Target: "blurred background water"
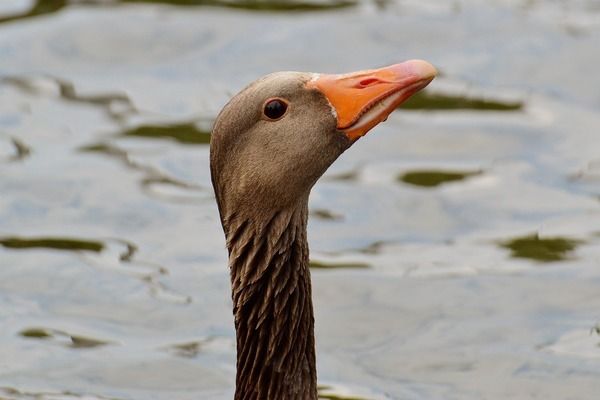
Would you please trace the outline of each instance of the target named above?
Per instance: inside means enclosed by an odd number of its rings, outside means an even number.
[[[309,230],[313,275],[320,393],[323,399],[597,399],[600,388],[600,2],[592,0],[433,1],[429,0],[137,0],[0,0],[0,399],[124,399],[149,400],[231,399],[235,374],[234,336],[225,248],[209,178],[208,151],[211,122],[228,98],[257,77],[276,70],[348,72],[420,57],[434,63],[442,74],[432,85],[343,155],[312,191]]]

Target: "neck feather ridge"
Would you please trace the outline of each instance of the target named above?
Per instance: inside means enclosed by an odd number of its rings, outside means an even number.
[[[298,208],[278,211],[262,222],[236,217],[228,220],[227,243],[231,276],[233,308],[237,340],[237,371],[235,399],[269,399],[311,400],[317,398],[314,338],[314,322],[306,234],[307,204]]]

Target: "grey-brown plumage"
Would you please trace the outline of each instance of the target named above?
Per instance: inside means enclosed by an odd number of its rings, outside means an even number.
[[[211,142],[211,174],[228,247],[237,342],[237,358],[236,399],[317,399],[314,335],[314,322],[306,235],[307,205],[310,189],[331,163],[350,145],[350,141],[336,129],[336,120],[326,99],[319,91],[305,89],[304,84],[311,75],[296,73],[276,73],[268,76],[252,84],[231,100],[216,119]],[[268,121],[262,114],[264,101],[272,97],[284,98],[290,102],[285,117],[277,121]]]
[[[236,400],[313,400],[317,398],[313,308],[306,233],[309,192],[317,180],[326,170],[350,145],[389,115],[397,106],[415,92],[426,86],[435,76],[435,68],[422,60],[412,60],[380,69],[341,75],[322,75],[285,72],[272,74],[258,80],[239,93],[226,105],[217,118],[212,134],[210,159],[212,180],[228,248],[237,343]]]

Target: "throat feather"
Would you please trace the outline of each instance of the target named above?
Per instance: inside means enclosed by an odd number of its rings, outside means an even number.
[[[307,206],[298,209],[278,211],[265,223],[258,225],[256,221],[244,220],[230,224],[228,239],[233,307],[236,330],[238,355],[236,385],[236,399],[317,399],[316,385],[314,335],[314,321],[311,294],[310,273],[308,267],[308,246],[306,240]]]

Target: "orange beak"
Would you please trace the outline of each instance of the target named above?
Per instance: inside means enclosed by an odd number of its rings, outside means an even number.
[[[412,95],[429,84],[437,74],[436,70],[430,63],[420,60],[411,60],[405,62],[378,69],[355,72],[347,74],[335,75],[320,74],[307,83],[307,87],[319,90],[326,96],[334,110],[337,117],[337,128],[346,134],[351,141],[355,141],[379,123],[387,119],[389,114]]]

